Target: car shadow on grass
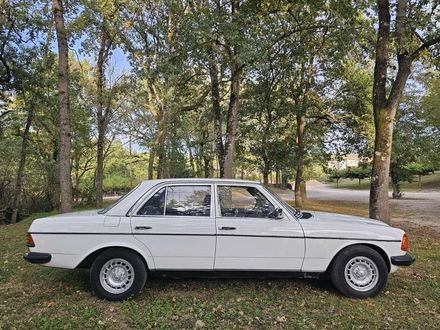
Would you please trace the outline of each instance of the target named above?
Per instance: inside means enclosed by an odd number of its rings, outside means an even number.
[[[263,292],[289,292],[296,293],[315,291],[339,295],[329,279],[325,278],[313,279],[315,278],[300,278],[286,275],[280,276],[259,275],[261,274],[220,277],[207,274],[188,273],[167,275],[150,273],[143,291],[148,295],[163,294],[161,295],[202,296],[210,293],[217,294],[220,292],[223,294],[229,294],[242,293],[250,295]],[[45,270],[48,272],[42,276],[51,281],[54,286],[62,287],[65,292],[91,292],[91,287],[89,281],[89,270],[83,269],[70,270],[56,269]],[[142,300],[143,294],[134,300]]]
[[[256,274],[252,276],[247,275],[238,277],[234,276],[224,277],[219,277],[195,275],[171,276],[162,277],[155,275],[148,278],[144,291],[148,291],[149,293],[160,292],[165,294],[168,292],[192,295],[209,292],[216,293],[221,292],[224,294],[237,292],[248,294],[267,292],[301,292],[320,291],[337,295],[340,295],[330,281],[326,278],[315,279],[311,278],[303,278],[283,276],[271,277]]]

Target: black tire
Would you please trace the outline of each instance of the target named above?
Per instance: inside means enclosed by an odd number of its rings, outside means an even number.
[[[330,271],[330,277],[335,287],[344,295],[348,297],[361,298],[373,297],[380,293],[384,288],[387,282],[388,274],[388,268],[384,259],[377,251],[369,247],[360,245],[356,245],[347,248],[341,251],[333,262]],[[361,268],[355,269],[356,265],[360,265]],[[364,278],[365,273],[369,274]]]
[[[139,293],[144,286],[147,278],[147,271],[143,259],[136,253],[127,249],[119,248],[111,248],[102,252],[94,261],[90,270],[90,282],[93,290],[97,297],[108,300],[115,301],[123,300],[131,297]],[[115,275],[111,273],[111,269],[122,272],[121,281],[122,285],[117,286],[110,281]],[[101,283],[101,269],[104,275]],[[103,268],[107,263],[105,271]],[[115,278],[119,280],[116,276]]]

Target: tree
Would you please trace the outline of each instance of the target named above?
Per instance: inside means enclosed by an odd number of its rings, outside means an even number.
[[[388,195],[388,187],[393,137],[393,125],[397,109],[408,78],[411,72],[412,63],[431,47],[440,42],[440,36],[435,27],[438,22],[438,9],[434,0],[426,3],[411,3],[407,0],[400,0],[396,2],[396,10],[393,16],[395,23],[391,23],[391,11],[392,7],[389,0],[377,0],[378,22],[373,89],[373,106],[375,125],[375,142],[370,192],[369,217],[375,219],[379,219],[390,222],[390,215]],[[386,82],[390,81],[389,69],[390,62],[397,66],[397,71],[390,85]],[[391,55],[395,55],[397,63],[390,61]],[[394,26],[394,33],[390,34],[392,26]],[[431,7],[432,11],[426,10],[427,7]]]
[[[346,176],[346,170],[333,169],[335,170],[331,170],[330,175],[330,179],[335,180],[336,180],[336,186],[338,189],[339,185],[339,182],[341,178],[345,178]]]
[[[71,168],[70,154],[71,148],[70,113],[69,88],[69,66],[68,51],[67,34],[64,22],[64,5],[62,0],[53,0],[53,13],[57,37],[58,51],[58,69],[59,117],[60,133],[59,156],[59,169],[60,197],[61,201],[60,208],[61,212],[68,212],[72,210],[72,201]]]
[[[84,19],[84,24],[81,28],[87,30],[87,39],[84,43],[84,48],[94,51],[96,54],[95,81],[96,86],[95,111],[97,132],[96,145],[96,165],[94,185],[96,193],[96,206],[102,209],[104,189],[103,185],[104,177],[104,168],[106,141],[109,126],[115,110],[115,104],[114,100],[123,80],[122,77],[118,77],[111,87],[110,76],[108,68],[108,63],[117,42],[118,35],[122,30],[118,21],[117,9],[113,2],[108,1],[102,3],[91,1],[85,3],[83,15]]]
[[[124,47],[129,53],[131,62],[135,68],[134,72],[139,79],[139,93],[145,103],[137,112],[143,119],[144,123],[150,122],[149,133],[153,133],[153,138],[147,141],[143,140],[149,148],[149,178],[153,178],[153,167],[157,158],[157,178],[166,177],[171,174],[167,159],[168,151],[172,151],[173,145],[170,141],[172,135],[176,133],[171,130],[179,126],[173,124],[179,120],[182,113],[199,110],[209,90],[204,88],[199,68],[192,66],[189,57],[191,52],[186,46],[185,41],[189,33],[189,26],[182,25],[186,16],[187,8],[185,3],[177,2],[152,2],[146,1],[139,4],[134,3],[129,6],[120,6],[121,16],[125,29],[121,36]],[[143,132],[133,127],[137,136],[142,135]]]
[[[371,168],[368,166],[364,164],[363,166],[362,163],[359,167],[348,168],[345,174],[345,177],[351,179],[357,179],[360,187],[361,184],[361,180],[362,180],[371,176]]]
[[[295,203],[297,207],[302,207],[305,188],[304,172],[306,167],[312,158],[312,150],[316,156],[316,150],[325,130],[334,121],[332,113],[333,108],[330,95],[335,95],[340,82],[334,73],[340,70],[343,62],[356,55],[356,51],[359,47],[357,39],[358,33],[355,27],[364,25],[364,19],[360,12],[363,8],[362,4],[353,6],[351,2],[341,1],[334,1],[324,2],[316,1],[305,7],[299,5],[288,10],[291,24],[295,27],[296,32],[290,36],[288,46],[292,47],[291,56],[293,63],[289,80],[291,91],[289,96],[292,102],[292,110],[296,126],[296,146]]]

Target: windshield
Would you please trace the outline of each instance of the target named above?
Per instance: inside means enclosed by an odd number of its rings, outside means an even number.
[[[300,219],[302,216],[302,212],[289,204],[284,200],[277,194],[274,192],[268,187],[264,187],[267,192],[275,199],[276,199],[278,203],[279,203],[294,217],[298,219]]]
[[[127,197],[133,192],[141,185],[139,184],[131,190],[129,192],[117,199],[118,200],[105,208],[97,212],[100,214],[104,214],[110,210],[119,203]]]

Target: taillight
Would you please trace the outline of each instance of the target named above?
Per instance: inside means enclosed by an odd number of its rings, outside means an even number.
[[[404,233],[402,238],[401,245],[401,250],[403,251],[407,251],[408,249],[409,240],[408,239],[408,235],[405,233]]]
[[[35,247],[35,243],[34,243],[32,235],[29,233],[27,234],[26,245],[29,247]]]

